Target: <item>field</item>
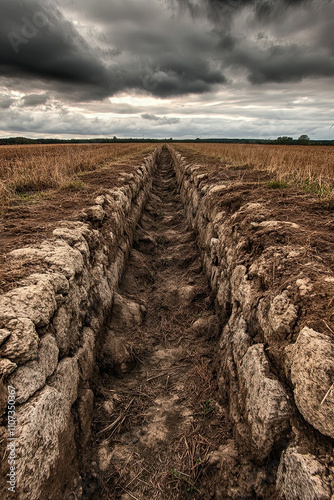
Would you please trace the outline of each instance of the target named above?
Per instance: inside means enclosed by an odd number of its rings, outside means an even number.
[[[144,152],[152,151],[155,146],[145,144],[124,144],[42,145],[20,146],[0,146],[0,213],[16,200],[29,199],[32,194],[51,189],[80,189],[83,185],[81,174],[98,170],[110,166],[115,162],[129,160]],[[271,173],[277,181],[272,181],[271,187],[283,188],[287,185],[293,185],[305,191],[330,199],[334,198],[334,148],[328,147],[227,144],[200,143],[202,144],[177,144],[178,149],[191,154],[199,161],[215,164],[215,168],[222,167],[238,166]]]
[[[60,145],[0,146],[0,213],[17,198],[29,197],[29,194],[55,188],[73,188],[82,186],[80,179],[80,173],[95,171],[111,165],[115,162],[127,160],[145,151],[153,150],[146,144],[97,144],[69,145]]]
[[[328,147],[177,143],[171,145],[119,144],[0,147],[1,208],[0,244],[0,443],[6,439],[7,409],[6,387],[14,387],[20,407],[17,422],[17,449],[21,451],[17,479],[19,500],[30,498],[81,498],[85,500],[163,499],[167,500],[237,498],[333,498],[334,472],[333,444],[334,434],[334,149]],[[6,468],[0,479],[0,498],[6,498]]]
[[[208,143],[204,144],[188,144],[182,145],[182,150],[195,153],[200,159],[207,158],[223,166],[247,166],[256,170],[264,170],[273,174],[277,180],[276,187],[283,187],[287,184],[296,186],[304,190],[320,196],[333,198],[334,194],[334,148],[326,146],[321,147],[315,146],[248,145],[244,144],[219,144]],[[274,181],[271,187],[275,187]]]

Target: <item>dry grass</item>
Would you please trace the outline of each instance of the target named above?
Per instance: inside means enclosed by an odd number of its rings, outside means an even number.
[[[294,183],[306,190],[322,196],[334,196],[334,148],[329,146],[293,146],[271,145],[225,144],[202,143],[200,144],[189,144],[180,146],[180,149],[196,153],[217,161],[219,165],[236,166],[244,166],[273,173],[279,182],[285,182]]]
[[[111,165],[115,162],[129,159],[137,155],[153,150],[154,146],[140,143],[120,144],[114,144],[35,145],[23,146],[0,146],[0,212],[10,205],[14,198],[19,194],[30,192],[37,192],[47,189],[67,187],[78,182],[78,175],[84,172],[93,171]]]

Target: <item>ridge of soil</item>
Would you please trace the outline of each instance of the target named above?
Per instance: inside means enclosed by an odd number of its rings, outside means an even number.
[[[307,233],[300,243],[313,250],[314,254],[334,272],[334,256],[332,251],[334,243],[334,207],[326,199],[322,199],[314,194],[303,191],[291,185],[281,189],[273,189],[269,187],[270,181],[276,180],[275,175],[263,170],[252,168],[247,165],[233,166],[218,162],[214,158],[190,151],[178,144],[177,149],[182,155],[187,163],[194,165],[200,165],[200,174],[206,174],[206,182],[213,186],[225,184],[226,189],[215,196],[215,204],[231,215],[249,202],[262,203],[274,216],[275,220],[294,222],[301,226]]]
[[[139,155],[130,161],[119,162],[95,171],[80,174],[81,188],[74,188],[51,190],[46,191],[42,196],[35,196],[30,202],[24,201],[19,201],[8,209],[0,218],[0,293],[4,293],[19,285],[20,280],[36,270],[16,262],[14,267],[13,263],[7,260],[7,254],[13,250],[29,245],[35,245],[52,236],[52,232],[62,220],[77,221],[80,210],[86,208],[94,203],[94,198],[104,193],[107,187],[112,188],[124,185],[123,174],[131,174],[136,167],[140,165],[147,153]]]

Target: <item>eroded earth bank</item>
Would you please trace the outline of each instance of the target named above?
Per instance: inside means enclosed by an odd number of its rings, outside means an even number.
[[[22,499],[182,499],[186,498],[219,499],[330,499],[333,493],[334,383],[333,333],[330,326],[334,284],[333,271],[329,256],[333,249],[332,225],[319,237],[303,211],[288,214],[288,199],[277,208],[270,199],[248,199],[253,184],[234,170],[220,172],[196,163],[165,146],[146,159],[143,165],[122,177],[125,186],[108,190],[95,200],[95,205],[80,212],[78,221],[64,223],[53,231],[53,239],[12,252],[8,257],[38,264],[40,272],[0,297],[1,371],[4,383],[2,443],[6,446],[6,386],[14,386],[17,394],[17,498]],[[11,498],[5,488],[6,460],[2,460],[2,498]],[[321,251],[312,243],[312,237],[323,244]]]

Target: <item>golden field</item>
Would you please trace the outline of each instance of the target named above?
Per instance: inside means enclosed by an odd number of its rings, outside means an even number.
[[[290,183],[318,195],[333,197],[334,193],[334,147],[328,146],[297,146],[230,144],[206,143],[198,144],[182,144],[182,150],[203,155],[209,159],[218,161],[221,165],[232,166],[246,166],[259,170],[264,170],[273,174],[279,183]],[[203,161],[202,157],[199,161]]]
[[[154,145],[135,143],[127,144],[118,143],[114,144],[71,144],[49,145],[24,145],[0,146],[0,211],[10,204],[15,197],[23,193],[35,192],[53,188],[62,188],[76,182],[80,182],[78,177],[80,173],[97,170],[111,165],[115,162],[127,160],[154,149]]]
[[[143,143],[110,143],[108,144],[80,144],[0,146],[0,212],[10,205],[15,198],[31,193],[74,186],[80,188],[80,174],[111,166],[118,161],[130,161],[137,156],[154,150],[158,145]],[[334,147],[326,146],[298,146],[198,143],[177,143],[176,148],[185,153],[192,153],[199,163],[213,163],[217,166],[244,166],[261,171],[266,171],[274,175],[278,183],[277,187],[283,187],[288,184],[292,184],[302,189],[323,197],[334,198]]]

